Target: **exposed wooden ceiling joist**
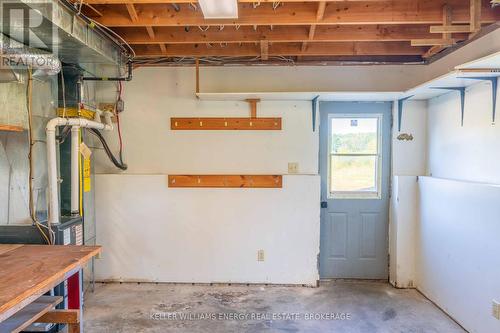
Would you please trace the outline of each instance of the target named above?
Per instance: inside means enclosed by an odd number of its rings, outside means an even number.
[[[113,30],[135,49],[139,57],[160,57],[165,60],[174,57],[228,57],[230,62],[239,57],[271,63],[283,58],[276,56],[296,57],[295,60],[328,59],[393,59],[413,61],[431,56],[458,42],[468,39],[477,34],[481,26],[500,21],[500,8],[492,9],[489,0],[311,0],[307,1],[291,0],[276,1],[270,0],[238,0],[238,19],[205,19],[196,0],[83,0],[83,13]]]
[[[153,3],[166,4],[181,4],[198,3],[198,0],[86,0],[85,2],[89,4],[124,4],[128,3],[141,4],[149,4]],[[239,3],[253,3],[270,4],[278,2],[279,1],[274,0],[262,0],[258,1],[254,0],[238,0]],[[388,0],[326,0],[326,2],[375,2],[386,1]],[[284,3],[305,2],[321,2],[325,0],[281,0],[280,2]]]
[[[301,48],[301,43],[291,43],[273,44],[268,46],[268,56],[349,56],[372,55],[421,55],[428,49],[424,47],[412,47],[409,42],[396,42],[388,43],[366,42],[340,42],[338,43],[313,43],[303,52]],[[166,53],[162,53],[157,47],[150,45],[139,45],[135,47],[136,53],[138,57],[157,57],[161,56],[176,57],[224,56],[229,57],[241,57],[250,56],[261,57],[261,44],[230,44],[223,46],[219,45],[173,44],[166,49]]]
[[[443,0],[395,0],[393,1],[354,2],[343,3],[330,1],[326,6],[322,21],[317,21],[317,3],[288,3],[274,10],[271,6],[260,6],[254,9],[252,4],[244,3],[239,5],[239,18],[235,20],[205,20],[200,10],[196,11],[189,9],[189,5],[184,5],[178,13],[173,7],[158,4],[144,5],[135,5],[139,18],[136,22],[131,19],[129,13],[121,6],[98,6],[99,10],[103,16],[96,18],[100,23],[108,27],[169,26],[236,26],[255,25],[259,26],[300,25],[341,25],[364,24],[441,24]],[[448,3],[454,4],[454,24],[469,23],[470,19],[470,4],[457,0],[449,0]],[[492,23],[500,19],[500,15],[490,10],[485,10],[481,18],[481,23]],[[488,3],[482,2],[487,7]]]
[[[153,37],[145,31],[135,28],[115,28],[116,32],[121,35],[131,44],[175,44],[216,43],[244,43],[259,42],[264,39],[273,42],[308,42],[373,41],[387,42],[394,41],[408,41],[414,39],[423,39],[436,38],[435,34],[429,33],[429,25],[353,25],[351,26],[315,26],[315,33],[312,40],[309,28],[304,26],[292,26],[288,27],[278,26],[272,29],[264,26],[255,30],[251,27],[242,27],[238,30],[228,27],[221,31],[216,28],[211,28],[206,31],[202,31],[195,26],[186,32],[183,27],[161,27],[155,28],[155,32]],[[458,39],[464,39],[468,36],[464,33],[453,35]]]

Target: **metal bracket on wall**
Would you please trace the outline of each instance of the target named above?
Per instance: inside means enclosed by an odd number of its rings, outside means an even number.
[[[500,76],[496,76],[494,77],[459,77],[462,79],[469,79],[476,80],[489,81],[491,82],[492,94],[492,122],[493,126],[495,124],[496,112],[497,90],[498,92],[498,77],[500,77]]]
[[[313,132],[315,132],[316,122],[316,116],[317,112],[318,102],[320,95],[319,95],[312,99],[312,126]]]
[[[464,123],[464,119],[465,103],[465,91],[466,87],[433,87],[430,89],[436,89],[447,90],[458,91],[460,92],[461,104],[461,125],[463,128]]]
[[[401,132],[401,126],[402,122],[403,110],[404,102],[409,99],[413,97],[415,95],[411,95],[400,99],[398,101],[398,132]]]

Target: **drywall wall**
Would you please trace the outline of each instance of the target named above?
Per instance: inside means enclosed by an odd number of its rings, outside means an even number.
[[[492,125],[492,107],[491,86],[490,82],[481,82],[470,87],[466,90],[464,127],[460,126],[460,98],[458,93],[451,93],[429,100],[428,125],[429,146],[428,153],[428,173],[434,177],[500,184],[500,152],[498,148],[498,142],[500,142],[500,127]],[[497,100],[497,109],[500,109],[500,104]]]
[[[96,262],[97,280],[194,282],[234,282],[300,284],[315,285],[318,278],[316,259],[319,248],[319,176],[284,176],[283,189],[191,189],[167,188],[166,175],[96,175],[97,229],[98,243],[104,245],[104,257]],[[265,261],[257,261],[257,250],[264,250]]]
[[[392,161],[392,178],[390,212],[389,237],[390,269],[390,283],[399,288],[414,288],[415,273],[415,253],[414,249],[415,245],[414,231],[418,221],[418,204],[416,180],[418,176],[426,174],[427,133],[427,101],[410,101],[404,103],[401,131],[398,130],[398,106],[396,101],[393,106]],[[413,140],[398,140],[399,134],[407,134],[412,136]]]
[[[278,67],[259,67],[255,66],[249,67],[202,67],[200,71],[200,91],[205,92],[255,92],[270,91],[281,92],[328,91],[401,91],[408,87],[412,87],[416,76],[420,75],[417,69],[423,67],[419,65],[414,66],[396,65],[381,65],[379,66],[300,66]]]
[[[492,317],[492,300],[500,300],[500,267],[497,254],[500,253],[500,243],[497,238],[500,233],[500,186],[425,177],[420,177],[419,182],[421,219],[417,231],[417,283],[419,290],[435,302],[470,332],[487,333],[500,332],[500,321]]]
[[[402,288],[415,288],[415,231],[419,221],[418,188],[418,176],[393,176],[392,181],[391,212],[390,217],[390,281],[395,287]]]
[[[500,176],[498,172],[500,165],[500,154],[497,147],[500,140],[500,129],[492,124],[492,107],[491,84],[487,82],[480,82],[466,89],[464,126],[460,126],[460,98],[458,93],[450,93],[430,100],[428,104],[428,151],[427,166],[430,177],[420,177],[419,184],[420,218],[416,231],[416,283],[418,288],[447,312],[468,330],[472,332],[493,332],[500,331],[500,322],[492,317],[492,299],[500,299],[500,290],[497,282],[500,278],[500,268],[496,254],[500,251],[498,239],[500,231],[500,208],[498,204],[500,197]]]
[[[134,80],[125,85],[124,94],[126,109],[120,119],[125,148],[124,158],[129,167],[126,172],[116,171],[100,149],[94,150],[96,164],[97,242],[105,247],[106,257],[96,268],[97,278],[104,279],[174,282],[237,282],[315,284],[318,278],[317,257],[319,250],[319,204],[320,184],[318,174],[318,132],[312,132],[311,102],[263,102],[258,105],[258,116],[283,117],[282,131],[170,131],[170,117],[224,116],[233,117],[249,117],[249,105],[244,102],[199,101],[194,94],[195,80],[193,68],[148,68],[135,71]],[[284,176],[284,189],[168,189],[167,174],[288,174],[288,162],[296,162],[299,166],[299,175]],[[117,132],[107,134],[111,147],[117,147]],[[267,256],[264,262],[257,262],[257,252],[261,248]],[[110,98],[115,97],[114,86],[108,85]],[[134,244],[129,251],[125,251],[126,244]]]
[[[170,117],[248,117],[250,112],[248,103],[244,102],[205,101],[197,100],[194,95],[195,79],[193,68],[145,68],[135,71],[134,80],[124,86],[124,98],[126,102],[126,110],[123,114],[121,123],[125,147],[124,157],[130,168],[124,173],[133,174],[163,174],[230,173],[283,174],[288,172],[288,162],[299,162],[299,172],[303,174],[317,174],[318,166],[317,162],[318,146],[317,132],[312,131],[311,103],[306,101],[284,102],[276,102],[264,101],[258,104],[258,117],[282,117],[283,131],[170,131]],[[104,156],[102,152],[98,153],[97,173],[116,172]],[[114,147],[118,144],[116,132],[108,136]]]
[[[392,174],[399,176],[417,176],[426,174],[427,146],[427,101],[416,100],[416,101],[411,100],[404,103],[403,114],[401,121],[401,131],[398,130],[398,103],[394,101],[393,108],[392,149],[393,153],[392,162]],[[398,140],[399,134],[409,134],[414,138],[411,140]]]

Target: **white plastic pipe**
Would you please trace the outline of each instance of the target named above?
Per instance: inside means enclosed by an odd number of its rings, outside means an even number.
[[[79,146],[80,140],[79,135],[80,127],[74,125],[71,129],[71,213],[75,214],[79,212],[79,151]]]
[[[60,224],[59,213],[58,185],[57,168],[56,143],[56,128],[59,126],[70,126],[80,128],[92,128],[110,131],[114,129],[111,120],[111,115],[105,112],[106,124],[81,118],[55,118],[50,120],[46,125],[47,147],[48,178],[49,212],[48,225]],[[72,141],[72,145],[71,160],[72,164],[71,179],[72,186],[71,191],[71,211],[75,208],[78,210],[78,198],[79,192],[78,183],[78,154],[79,152],[78,139]],[[79,133],[72,128],[72,140],[75,132]],[[78,148],[78,152],[73,150]]]

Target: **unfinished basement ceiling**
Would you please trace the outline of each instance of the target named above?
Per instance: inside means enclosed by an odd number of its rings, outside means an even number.
[[[221,64],[234,63],[267,63],[362,62],[421,62],[451,46],[456,45],[476,35],[480,29],[500,20],[500,7],[496,7],[488,0],[374,0],[298,1],[294,0],[266,1],[238,0],[238,19],[205,19],[197,1],[187,0],[87,0],[83,2],[83,13],[113,30],[135,49],[138,62],[153,64],[179,64],[192,63],[196,57],[205,63]]]

